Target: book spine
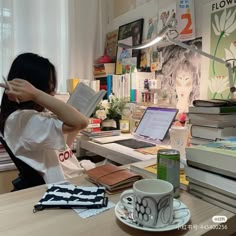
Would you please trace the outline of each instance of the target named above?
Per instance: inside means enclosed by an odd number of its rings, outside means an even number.
[[[82,130],[81,133],[87,136],[92,137],[100,137],[115,136],[120,135],[120,130],[103,131],[99,132],[87,132],[86,130]]]
[[[107,96],[110,97],[108,96],[112,94],[112,75],[108,75],[107,78]]]
[[[99,127],[95,127],[91,128],[88,128],[84,129],[84,131],[89,132],[101,132],[101,128]]]
[[[106,131],[105,132],[101,131],[102,132],[94,132],[90,133],[90,136],[104,137],[109,136],[115,136],[120,135],[120,132]]]
[[[95,128],[100,127],[100,123],[90,123],[92,124],[88,124],[87,128]]]
[[[101,119],[97,118],[89,118],[89,124],[100,124],[101,123]]]

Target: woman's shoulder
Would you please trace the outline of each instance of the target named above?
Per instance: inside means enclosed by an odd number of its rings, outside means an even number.
[[[13,112],[8,118],[8,120],[10,120],[22,117],[30,117],[39,115],[40,113],[34,110],[17,110]]]
[[[4,131],[6,137],[13,133],[15,133],[17,129],[17,133],[20,133],[20,130],[25,128],[29,121],[34,120],[36,121],[33,123],[39,123],[34,119],[37,119],[38,112],[34,110],[17,110],[10,114],[6,121]]]
[[[18,110],[14,112],[8,117],[7,122],[15,122],[17,120],[21,122],[19,123],[26,123],[30,121],[46,121],[48,119],[53,118],[53,117],[50,113],[46,112],[40,112],[33,110]]]
[[[5,132],[11,134],[9,133],[15,132],[16,129],[20,134],[21,130],[25,133],[23,134],[26,135],[28,131],[35,133],[35,132],[39,134],[41,133],[45,136],[46,133],[50,133],[54,132],[60,134],[62,133],[61,128],[62,130],[62,121],[52,116],[48,113],[40,112],[38,112],[34,110],[19,110],[14,112],[10,115],[6,121],[5,126]]]

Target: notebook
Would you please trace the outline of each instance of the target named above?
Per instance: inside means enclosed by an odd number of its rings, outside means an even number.
[[[115,143],[135,149],[154,146],[164,140],[172,123],[177,115],[178,109],[172,108],[149,107],[147,107],[136,129],[132,135],[132,138],[123,140],[119,140],[114,142]]]

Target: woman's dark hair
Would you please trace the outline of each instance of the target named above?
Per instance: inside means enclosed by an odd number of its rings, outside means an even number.
[[[13,62],[10,69],[7,80],[10,81],[16,78],[20,78],[26,80],[32,84],[36,88],[45,92],[49,94],[50,93],[55,91],[57,84],[56,71],[54,66],[49,60],[38,55],[33,53],[24,53],[17,56]],[[39,112],[45,109],[32,101],[24,102],[18,104],[18,103],[9,100],[7,95],[4,92],[1,103],[0,124],[0,130],[3,135],[4,131],[5,122],[9,115],[15,111],[21,109],[21,110],[26,109],[39,111]]]

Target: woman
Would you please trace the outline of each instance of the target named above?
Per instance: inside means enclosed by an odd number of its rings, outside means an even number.
[[[13,62],[8,75],[8,81],[9,87],[5,84],[0,84],[1,87],[5,88],[5,92],[2,97],[0,119],[0,130],[4,136],[7,143],[15,156],[35,169],[42,175],[46,183],[51,183],[77,176],[83,172],[83,168],[67,145],[64,138],[64,134],[75,135],[80,130],[85,128],[88,124],[88,119],[76,109],[54,97],[57,81],[55,68],[49,60],[32,53],[25,53],[18,56]],[[94,167],[89,162],[88,169]]]

